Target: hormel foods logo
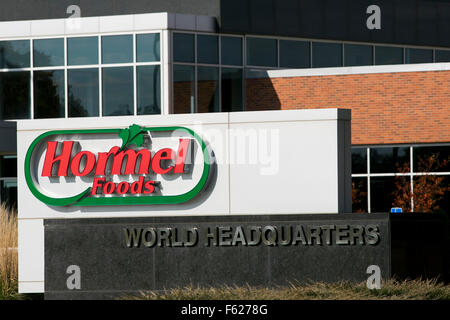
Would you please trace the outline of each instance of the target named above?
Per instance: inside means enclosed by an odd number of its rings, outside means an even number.
[[[177,204],[191,200],[204,189],[210,174],[210,156],[204,141],[190,129],[182,127],[167,127],[145,128],[135,125],[125,129],[73,130],[50,131],[43,134],[33,141],[28,150],[25,161],[25,177],[30,190],[40,201],[53,206],[65,206],[69,205],[84,206],[112,205],[157,204]]]

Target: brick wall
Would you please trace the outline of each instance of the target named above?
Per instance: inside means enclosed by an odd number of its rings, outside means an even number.
[[[428,72],[412,72],[323,76],[309,76],[263,79],[251,79],[246,81],[246,107],[248,111],[255,110],[329,108],[348,108],[352,110],[352,145],[379,144],[450,142],[450,71],[430,71]]]

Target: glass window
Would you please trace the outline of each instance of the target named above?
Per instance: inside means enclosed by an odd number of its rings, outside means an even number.
[[[173,74],[174,78],[173,83],[173,95],[174,113],[195,113],[195,67],[191,66],[177,65],[173,65]]]
[[[201,113],[212,112],[219,112],[219,69],[214,67],[198,67],[197,72],[198,72],[197,79],[198,100],[197,104],[198,108],[197,112]]]
[[[136,37],[136,50],[137,62],[155,62],[160,61],[160,33],[153,33],[151,34],[138,34]]]
[[[243,61],[242,60],[243,57],[242,38],[238,37],[231,37],[221,36],[221,53],[222,65],[231,65],[242,66]]]
[[[109,116],[134,115],[134,104],[133,81],[133,67],[117,67],[113,68],[103,68],[102,73],[102,116]]]
[[[69,117],[94,117],[99,116],[99,77],[97,68],[90,69],[68,69],[68,111]]]
[[[363,213],[367,212],[368,207],[367,198],[367,178],[363,177],[355,177],[353,178],[352,179],[352,212]]]
[[[280,67],[287,68],[310,68],[310,42],[300,41],[296,41],[280,40]]]
[[[98,37],[79,37],[75,38],[67,38],[67,45],[68,65],[81,65],[98,64]]]
[[[173,33],[173,58],[175,62],[195,62],[195,45],[194,34],[177,33]]]
[[[136,68],[137,72],[137,115],[152,114],[161,114],[161,91],[160,72],[160,68],[159,64],[154,66],[139,66]]]
[[[375,65],[383,65],[398,64],[402,64],[403,62],[403,48],[395,47],[394,47],[375,46]]]
[[[243,70],[235,68],[222,68],[222,85],[221,89],[222,93],[222,111],[225,112],[239,111],[243,111]]]
[[[373,46],[364,45],[348,44],[344,44],[344,66],[365,66],[373,64]]]
[[[2,178],[7,177],[17,177],[17,156],[15,155],[4,155],[0,156],[0,173]]]
[[[30,71],[24,72],[0,72],[0,119],[4,120],[13,119],[30,119]]]
[[[313,42],[312,45],[312,67],[316,68],[331,67],[342,67],[342,44],[335,43]]]
[[[128,63],[133,62],[133,39],[132,35],[117,35],[113,36],[102,36],[102,63],[106,64],[113,63]]]
[[[390,177],[370,177],[370,193],[371,211],[372,213],[385,212],[390,212],[391,207],[402,207],[396,200],[397,198],[395,194],[394,194],[396,182],[407,186],[409,182],[410,178],[408,177]]]
[[[0,41],[0,69],[7,68],[26,68],[30,66],[30,40],[18,40],[16,41]]]
[[[436,62],[450,62],[450,50],[436,50],[435,53]]]
[[[450,190],[448,190],[444,192],[444,194],[440,197],[438,197],[438,198],[433,209],[434,212],[438,212],[447,216],[448,218],[448,214],[450,211]],[[443,178],[444,179],[440,180],[440,185],[443,186],[449,186],[450,184],[450,176],[446,175],[447,176],[438,176]]]
[[[64,66],[64,40],[62,37],[57,39],[42,39],[33,41],[33,53],[34,67],[60,66]]]
[[[367,173],[367,149],[365,148],[353,148],[351,149],[352,153],[352,174],[360,174]]]
[[[8,207],[13,207],[16,211],[17,207],[17,179],[7,179],[0,181],[0,198],[1,202],[6,203],[7,208]]]
[[[414,212],[440,212],[446,215],[449,211],[450,207],[450,191],[447,186],[450,186],[450,176],[442,175],[422,175],[413,177],[414,189]]]
[[[65,95],[64,72],[63,70],[55,70],[51,71],[34,71],[34,118],[61,118],[65,116]]]
[[[409,172],[410,154],[410,147],[380,147],[376,148],[370,148],[370,173],[386,173]]]
[[[413,147],[413,168],[414,172],[450,172],[450,146],[426,146],[422,147]]]
[[[404,62],[408,64],[421,63],[432,63],[433,61],[433,50],[421,49],[406,48],[405,57],[406,61]]]
[[[217,36],[207,35],[197,35],[197,63],[214,64],[219,64],[219,57],[218,38]]]
[[[248,37],[246,42],[247,48],[246,47],[247,53],[246,55],[247,59],[247,65],[256,66],[277,67],[278,63],[277,62],[277,39],[259,38],[254,38]]]

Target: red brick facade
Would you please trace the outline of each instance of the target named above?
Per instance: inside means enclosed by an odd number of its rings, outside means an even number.
[[[247,80],[246,87],[246,107],[247,111],[258,110],[275,110],[323,108],[348,108],[352,110],[352,145],[450,142],[450,71],[430,71],[428,72],[416,72],[315,76],[309,76]]]

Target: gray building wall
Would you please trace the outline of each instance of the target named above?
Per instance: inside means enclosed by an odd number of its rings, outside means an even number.
[[[80,7],[82,17],[115,15],[164,12],[203,15],[220,17],[220,0],[120,0],[12,0],[0,0],[0,21],[31,20],[42,19],[65,18],[71,16],[66,12],[69,5],[76,5]]]

